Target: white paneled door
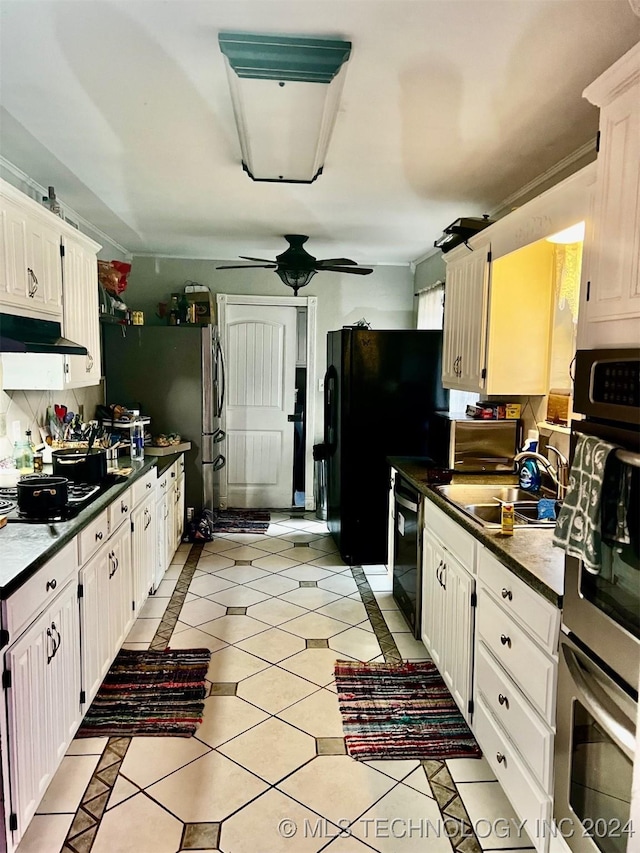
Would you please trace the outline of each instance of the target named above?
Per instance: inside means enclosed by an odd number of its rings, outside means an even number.
[[[292,498],[294,424],[287,417],[294,413],[297,309],[291,306],[227,304],[225,325],[227,378],[226,412],[228,505],[234,507],[291,507]]]

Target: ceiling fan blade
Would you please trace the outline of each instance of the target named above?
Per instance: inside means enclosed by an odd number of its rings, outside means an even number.
[[[270,263],[271,264],[266,264],[258,265],[260,264],[250,265],[233,265],[217,266],[216,269],[249,269],[256,268],[275,269],[278,267],[274,264]]]
[[[246,260],[256,261],[266,263],[273,264],[277,263],[274,260],[270,259],[264,259],[245,256],[239,256],[242,258]]]
[[[345,268],[336,266],[324,266],[320,267],[318,271],[334,271],[349,274],[363,275],[367,275],[373,272],[373,269],[370,268],[358,267]]]
[[[357,265],[357,262],[349,259],[343,258],[334,258],[332,259],[324,259],[316,261],[316,265],[325,267],[324,266],[328,265],[332,266],[343,265]]]

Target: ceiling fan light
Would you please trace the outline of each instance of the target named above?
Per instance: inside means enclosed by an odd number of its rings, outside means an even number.
[[[285,269],[279,269],[275,271],[283,283],[294,290],[294,295],[297,295],[299,289],[307,285],[315,274],[317,270]]]

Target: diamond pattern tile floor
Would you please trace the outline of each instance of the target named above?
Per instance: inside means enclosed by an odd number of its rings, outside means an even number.
[[[97,822],[60,850],[106,853],[174,853],[194,849],[228,853],[319,853],[401,853],[424,849],[425,840],[373,837],[374,820],[439,818],[438,806],[424,768],[417,761],[355,762],[346,753],[333,673],[335,659],[390,660],[427,654],[408,632],[393,599],[384,567],[350,569],[344,564],[326,527],[313,513],[273,512],[267,534],[224,534],[194,550],[182,546],[159,595],[150,600],[130,635],[140,647],[146,647],[175,589],[186,589],[181,566],[198,562],[171,636],[167,635],[170,648],[208,647],[212,650],[203,720],[193,738],[132,738],[73,742],[68,759],[88,762],[84,777],[69,786],[69,764],[54,777],[47,804],[64,788],[63,815],[38,815],[24,853],[59,853],[39,838],[51,820],[52,839],[83,828],[72,812],[96,790],[105,802]],[[429,771],[439,779],[444,773],[454,789],[456,777],[472,795],[475,778],[497,786],[483,761],[476,766],[453,761],[450,775],[443,761]],[[93,765],[111,748],[115,761],[110,779],[94,776],[85,792]],[[454,849],[446,838],[427,843],[430,853]],[[282,820],[296,824],[295,841],[282,830]],[[353,823],[348,834],[340,834],[339,821]],[[481,849],[472,845],[464,853]]]

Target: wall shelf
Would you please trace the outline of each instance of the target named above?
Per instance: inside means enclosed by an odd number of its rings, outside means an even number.
[[[545,421],[537,423],[538,429],[550,432],[556,432],[567,435],[570,435],[571,431],[570,427]]]

